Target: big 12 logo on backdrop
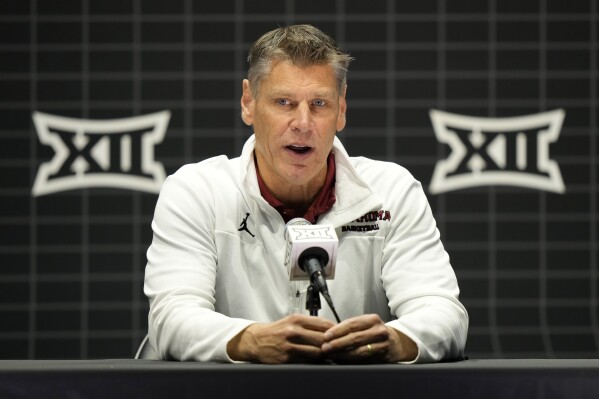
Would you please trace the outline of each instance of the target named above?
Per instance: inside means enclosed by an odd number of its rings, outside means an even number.
[[[565,115],[564,110],[559,109],[531,115],[497,118],[474,117],[435,110],[430,110],[430,116],[437,140],[448,145],[452,151],[446,159],[438,161],[434,170],[429,189],[431,195],[465,188],[481,186],[504,185],[523,187],[559,193],[565,193],[565,187],[558,163],[549,157],[550,143],[557,141]]]
[[[163,140],[170,117],[169,110],[155,113],[127,118],[101,120],[79,119],[38,112],[33,112],[33,120],[40,142],[45,145],[51,146],[55,153],[51,160],[40,165],[32,190],[33,197],[68,190],[95,187],[109,187],[157,193],[166,177],[163,165],[154,159],[154,146]]]

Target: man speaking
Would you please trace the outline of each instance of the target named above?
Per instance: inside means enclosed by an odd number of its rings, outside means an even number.
[[[469,318],[459,299],[458,285],[422,187],[409,172],[397,164],[349,156],[336,135],[346,126],[346,74],[352,57],[341,51],[330,37],[309,24],[277,28],[259,38],[248,51],[249,72],[242,84],[241,118],[253,131],[238,158],[216,157],[183,167],[165,181],[157,203],[153,223],[153,241],[148,251],[144,290],[150,301],[148,338],[160,359],[231,362],[288,363],[308,362],[361,363],[429,362],[460,357],[464,352]],[[312,225],[331,225],[338,236],[334,278],[326,280],[334,310],[324,300],[319,315],[311,315],[304,305],[310,280],[290,278],[286,236],[287,222],[300,217]]]

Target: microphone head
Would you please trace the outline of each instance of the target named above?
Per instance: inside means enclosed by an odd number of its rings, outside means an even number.
[[[338,239],[335,230],[332,225],[313,225],[301,218],[291,219],[286,226],[286,236],[287,244],[286,259],[285,263],[288,268],[290,275],[290,280],[309,280],[310,278],[300,265],[300,257],[309,255],[318,257],[322,264],[325,276],[330,279],[334,278]]]
[[[296,225],[311,225],[311,223],[307,220],[303,218],[297,217],[298,218],[294,218],[287,222],[286,227]]]
[[[319,246],[314,246],[306,249],[302,251],[298,259],[298,263],[301,269],[307,272],[304,266],[304,261],[309,258],[314,258],[318,259],[323,267],[328,264],[329,258],[327,251],[323,248]]]

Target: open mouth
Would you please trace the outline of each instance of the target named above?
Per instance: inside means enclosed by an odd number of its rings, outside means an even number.
[[[311,147],[305,146],[290,145],[286,147],[288,148],[288,149],[298,154],[304,154],[308,153],[311,149]]]

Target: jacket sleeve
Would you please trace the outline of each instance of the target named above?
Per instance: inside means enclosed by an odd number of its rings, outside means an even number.
[[[412,178],[402,187],[398,187],[395,194],[398,199],[394,220],[383,250],[383,263],[382,278],[390,309],[397,319],[387,323],[408,336],[418,345],[419,353],[414,362],[422,363],[458,358],[464,354],[469,318],[466,310],[459,300],[459,290],[457,280],[448,255],[441,242],[438,230],[426,197],[419,182]]]
[[[147,252],[144,291],[149,300],[148,333],[151,344],[161,359],[232,362],[225,351],[228,341],[252,322],[248,320],[231,318],[214,311],[217,259],[214,235],[215,227],[212,196],[206,182],[189,168],[185,167],[165,180],[158,199],[152,224],[153,240]]]

